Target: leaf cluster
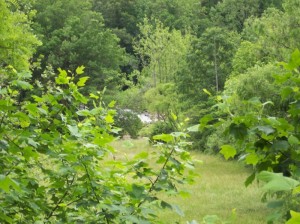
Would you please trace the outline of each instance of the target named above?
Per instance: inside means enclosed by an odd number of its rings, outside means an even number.
[[[254,109],[247,111],[244,110],[242,114],[232,112],[226,121],[230,121],[227,127],[227,133],[235,138],[235,145],[226,145],[222,146],[221,154],[227,159],[239,155],[241,160],[244,160],[246,164],[253,166],[253,174],[248,177],[245,183],[248,186],[255,178],[267,182],[264,188],[271,196],[275,195],[283,200],[279,203],[273,206],[281,211],[275,216],[269,219],[273,221],[282,218],[289,219],[288,210],[292,210],[298,212],[299,203],[296,198],[300,195],[297,192],[299,184],[300,175],[300,156],[299,115],[300,111],[297,105],[300,99],[299,88],[299,78],[300,54],[299,50],[295,50],[288,63],[279,63],[285,69],[285,73],[274,75],[275,84],[283,87],[278,89],[281,102],[285,102],[289,105],[284,112],[276,116],[269,115],[269,111],[264,111],[264,107],[269,104],[274,104],[270,102],[261,103],[258,99],[250,99],[244,102],[258,109],[255,111]],[[222,109],[226,108],[230,111],[230,100],[224,100],[220,105]],[[266,171],[270,171],[274,173],[266,173]],[[282,173],[279,176],[275,173]]]
[[[184,149],[187,144],[185,140],[187,136],[183,133],[175,133],[167,135],[157,136],[156,139],[167,140],[165,145],[160,144],[154,154],[157,166],[153,168],[147,163],[148,153],[143,152],[136,156],[133,160],[123,161],[116,160],[114,154],[118,152],[110,146],[118,129],[114,127],[114,116],[116,112],[113,108],[114,102],[106,106],[102,101],[103,92],[91,93],[87,98],[81,92],[88,78],[82,75],[85,67],[81,66],[76,69],[74,74],[61,69],[54,82],[40,89],[37,85],[29,83],[30,75],[25,77],[20,74],[18,79],[1,88],[0,95],[0,164],[1,168],[0,177],[0,221],[6,223],[82,223],[152,223],[155,218],[155,207],[164,208],[171,208],[180,213],[179,209],[160,199],[156,192],[179,193],[177,185],[193,181],[190,175],[186,175],[186,168],[193,168],[189,153]],[[29,99],[19,101],[20,90],[25,90],[31,93]]]

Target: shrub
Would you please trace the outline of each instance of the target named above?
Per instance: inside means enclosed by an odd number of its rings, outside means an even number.
[[[171,122],[165,121],[159,121],[155,123],[154,122],[150,136],[150,140],[153,140],[153,136],[161,134],[168,134],[176,130],[173,129],[175,129]]]
[[[140,119],[137,114],[132,111],[128,110],[118,110],[115,119],[115,125],[118,127],[122,128],[122,130],[119,134],[122,136],[129,134],[131,138],[137,138],[138,136],[139,131],[142,129],[143,125]]]

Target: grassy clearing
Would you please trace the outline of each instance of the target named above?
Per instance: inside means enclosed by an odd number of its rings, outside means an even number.
[[[196,172],[200,175],[196,179],[194,185],[182,186],[190,192],[191,196],[186,198],[178,197],[173,197],[165,198],[170,202],[178,205],[186,215],[181,217],[173,212],[165,210],[159,212],[160,220],[165,223],[185,223],[188,221],[196,220],[200,223],[205,215],[217,215],[224,221],[229,220],[234,224],[259,224],[266,223],[266,218],[268,211],[265,205],[260,200],[262,193],[255,183],[246,189],[243,182],[251,171],[243,167],[243,165],[237,162],[228,162],[219,157],[193,152],[193,157],[198,160],[202,160],[203,164],[196,165]],[[151,152],[152,148],[144,138],[137,140],[122,140],[114,142],[113,146],[118,150],[115,156],[120,159],[133,157],[137,153],[143,151]],[[233,209],[237,215],[233,221],[231,219]]]

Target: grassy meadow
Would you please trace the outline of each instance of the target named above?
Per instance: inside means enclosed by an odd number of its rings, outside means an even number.
[[[265,205],[260,200],[262,192],[256,183],[246,188],[243,183],[251,171],[236,161],[226,161],[220,157],[214,155],[208,155],[197,152],[192,152],[194,160],[202,160],[201,164],[197,163],[195,169],[196,173],[199,174],[193,185],[182,186],[183,189],[190,192],[190,196],[186,197],[164,196],[166,200],[179,206],[185,215],[182,217],[171,211],[167,210],[163,210],[159,211],[159,219],[164,223],[180,223],[184,224],[188,221],[197,220],[200,224],[206,215],[217,215],[223,222],[228,221],[232,224],[259,224],[266,223],[266,218],[269,212]],[[127,140],[120,140],[113,143],[117,151],[116,155],[117,159],[129,158],[142,151],[146,151],[150,152],[153,148],[148,143],[146,139],[133,140],[129,139]]]

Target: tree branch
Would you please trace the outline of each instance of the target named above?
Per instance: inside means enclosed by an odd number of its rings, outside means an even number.
[[[75,178],[76,175],[74,173],[74,175],[71,182],[70,183],[69,185],[68,183],[67,189],[60,199],[56,204],[56,205],[51,211],[47,217],[46,219],[48,220],[52,217],[54,213],[58,208],[59,206],[68,194],[71,186],[73,185]]]

